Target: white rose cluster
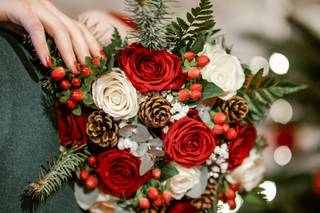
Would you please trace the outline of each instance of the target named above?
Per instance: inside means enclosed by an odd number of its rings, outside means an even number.
[[[207,43],[204,48],[200,55],[206,55],[211,61],[201,70],[202,78],[217,85],[219,87],[225,92],[220,98],[227,100],[236,95],[237,90],[241,88],[245,81],[245,76],[240,61],[236,57],[229,54],[222,48],[216,44],[215,46]]]
[[[137,92],[131,83],[124,75],[122,71],[118,69],[115,69],[110,72],[100,77],[93,83],[92,88],[92,95],[94,103],[97,107],[117,120],[124,119],[129,119],[137,115],[139,107],[137,100]]]
[[[170,191],[172,195],[175,199],[180,200],[187,192],[189,190],[199,183],[201,174],[200,170],[196,167],[188,168],[183,167],[177,164],[175,164],[177,170],[180,173],[172,177],[168,180],[169,188]]]

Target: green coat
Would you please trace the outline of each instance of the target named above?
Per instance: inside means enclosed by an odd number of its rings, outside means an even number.
[[[44,164],[58,154],[58,138],[56,130],[53,128],[49,120],[44,114],[41,104],[41,89],[38,83],[33,81],[10,44],[0,34],[0,136],[0,213],[18,213],[22,211],[21,208],[20,196],[28,182],[35,179],[39,171],[40,165]],[[81,212],[76,203],[74,197],[73,192],[70,186],[66,186],[58,192],[53,195],[37,212],[54,213],[66,213]]]

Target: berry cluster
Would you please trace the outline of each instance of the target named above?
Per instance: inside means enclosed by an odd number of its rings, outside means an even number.
[[[235,200],[236,196],[236,192],[239,191],[239,187],[240,188],[238,184],[232,184],[228,186],[228,187],[223,193],[219,194],[219,200],[221,200],[223,202],[228,204],[230,209],[233,210],[236,208],[236,204]]]
[[[237,138],[237,133],[235,129],[229,126],[229,124],[227,124],[227,116],[222,112],[216,112],[213,117],[214,127],[212,130],[213,133],[218,136],[223,135],[224,135],[225,139],[230,140],[228,141],[233,140]]]
[[[154,207],[158,208],[159,207],[168,205],[172,199],[171,193],[167,191],[165,191],[161,192],[160,190],[153,186],[148,189],[147,197],[143,197],[139,199],[139,207],[142,209],[148,209],[151,207],[151,203]]]
[[[80,181],[82,181],[86,189],[90,190],[95,189],[98,185],[99,181],[96,175],[91,175],[89,170],[83,169],[80,172]],[[89,158],[88,156],[87,162],[88,166],[92,168],[95,168],[97,164],[97,160],[95,156],[90,156]]]

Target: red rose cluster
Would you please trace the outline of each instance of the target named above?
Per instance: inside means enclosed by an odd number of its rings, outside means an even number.
[[[184,77],[180,63],[180,58],[177,56],[167,51],[163,50],[157,51],[153,51],[145,48],[137,44],[132,44],[121,52],[119,61],[120,65],[135,88],[141,92],[159,91],[170,90],[176,90],[180,88],[184,83]]]

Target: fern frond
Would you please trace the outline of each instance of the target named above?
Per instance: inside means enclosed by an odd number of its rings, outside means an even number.
[[[208,32],[212,31],[212,30],[215,25],[213,14],[212,5],[210,0],[200,0],[200,4],[196,7],[191,9],[191,12],[188,12],[186,16],[186,20],[182,19],[183,18],[178,18],[169,25],[166,32],[167,48],[173,50],[178,49],[182,46],[186,46],[190,47],[199,35]]]
[[[28,185],[27,190],[26,188],[24,197],[30,197],[37,202],[46,200],[49,196],[58,190],[66,183],[70,180],[74,173],[87,158],[89,154],[88,150],[81,147],[72,148],[61,153],[57,159],[57,160],[48,163],[48,167],[42,167],[39,176],[38,180],[35,181]]]
[[[245,120],[250,123],[254,123],[260,121],[264,118],[267,111],[270,107],[273,101],[278,98],[282,97],[285,95],[297,92],[306,88],[306,85],[300,84],[291,83],[286,80],[277,79],[273,77],[263,77],[263,70],[260,70],[257,74],[253,75],[247,67],[245,70],[246,78],[246,82],[242,89],[238,91],[238,95],[245,98],[249,106],[249,112]]]

